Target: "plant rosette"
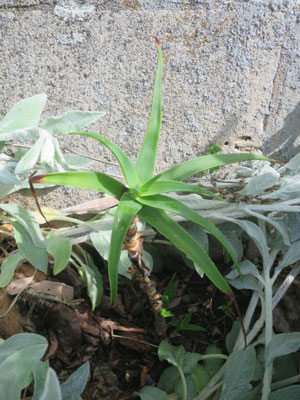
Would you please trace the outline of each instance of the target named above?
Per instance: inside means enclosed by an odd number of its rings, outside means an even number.
[[[230,287],[206,252],[192,236],[170,217],[167,213],[176,214],[199,225],[211,234],[221,243],[232,259],[237,269],[239,268],[234,252],[224,236],[215,225],[178,200],[165,195],[162,193],[175,192],[197,193],[201,195],[220,199],[218,196],[204,188],[186,183],[182,181],[199,172],[241,161],[254,160],[274,161],[261,155],[255,154],[211,154],[189,160],[180,164],[157,175],[153,176],[161,126],[162,92],[163,57],[161,47],[156,39],[158,51],[158,63],[154,86],[154,90],[150,118],[146,135],[134,166],[129,158],[119,146],[99,134],[87,132],[71,132],[70,134],[87,136],[96,139],[111,151],[121,167],[127,186],[105,174],[92,171],[74,171],[41,175],[32,177],[32,183],[38,183],[71,186],[99,191],[114,197],[119,201],[114,219],[108,258],[108,272],[109,276],[112,302],[116,299],[118,282],[118,269],[123,241],[135,214],[158,231],[192,260],[198,273],[205,273],[217,288],[226,293],[233,292]]]

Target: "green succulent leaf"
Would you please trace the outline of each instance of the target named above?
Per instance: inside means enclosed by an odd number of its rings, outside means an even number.
[[[117,145],[106,138],[100,135],[94,133],[84,132],[73,132],[70,134],[77,134],[87,136],[96,139],[109,149],[113,153],[117,160],[121,168],[127,183],[128,183],[129,187],[133,187],[139,184],[139,179],[135,168],[131,162],[129,158],[121,148]]]
[[[120,200],[123,192],[127,190],[125,186],[120,182],[109,176],[98,172],[90,171],[68,171],[70,172],[53,173],[42,175],[32,176],[32,183],[39,183],[57,185],[62,185],[88,189],[103,192]]]
[[[145,221],[157,230],[169,240],[179,249],[191,258],[194,262],[207,276],[219,290],[226,293],[230,293],[232,292],[227,282],[220,273],[215,265],[208,255],[198,243],[182,228],[170,217],[162,210],[144,205],[142,209],[138,213]]]
[[[239,162],[250,160],[261,160],[265,161],[274,162],[274,160],[258,154],[241,153],[237,154],[219,154],[207,155],[195,158],[182,163],[172,168],[165,171],[158,175],[160,177],[164,179],[177,180],[181,181],[199,172],[212,168],[234,163]]]
[[[179,192],[198,193],[202,195],[209,196],[219,200],[223,200],[222,198],[216,195],[212,192],[204,188],[186,183],[182,182],[166,180],[158,180],[148,184],[148,182],[140,186],[140,191],[143,196],[149,196],[157,194],[165,193],[170,192]]]
[[[161,125],[162,92],[162,84],[163,62],[163,57],[161,47],[156,39],[158,47],[158,62],[154,86],[153,98],[149,123],[146,136],[139,153],[136,162],[136,168],[140,181],[144,182],[152,178],[154,170],[157,150],[160,133]]]
[[[210,233],[221,243],[228,253],[232,259],[236,267],[239,271],[239,266],[236,257],[232,248],[228,242],[225,237],[215,225],[181,202],[175,199],[162,195],[152,195],[154,196],[141,197],[137,200],[142,204],[152,207],[156,208],[176,214],[199,225],[205,229]],[[186,254],[190,257],[188,253]]]
[[[115,301],[117,293],[118,275],[118,269],[121,252],[124,239],[128,229],[134,217],[138,212],[141,208],[143,206],[132,199],[129,193],[125,193],[120,200],[114,219],[112,231],[110,247],[109,246],[108,267],[108,271],[110,284],[111,302]]]

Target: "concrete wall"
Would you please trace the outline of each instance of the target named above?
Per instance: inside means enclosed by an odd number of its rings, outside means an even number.
[[[117,142],[134,160],[146,131],[150,109],[153,83],[156,66],[156,47],[153,37],[157,36],[162,46],[165,63],[163,86],[163,121],[157,171],[205,152],[208,142],[224,142],[223,150],[227,152],[261,148],[265,154],[271,154],[284,159],[293,155],[300,150],[298,138],[300,115],[299,90],[300,82],[299,63],[300,29],[299,4],[297,0],[282,1],[168,0],[76,0],[0,0],[0,28],[1,42],[0,72],[1,78],[0,113],[4,114],[16,101],[43,91],[49,96],[44,116],[57,115],[72,109],[91,110],[104,110],[108,114],[91,128]],[[100,145],[89,138],[67,137],[61,140],[62,146],[112,162],[113,157]],[[98,163],[95,168],[118,174],[117,168]]]

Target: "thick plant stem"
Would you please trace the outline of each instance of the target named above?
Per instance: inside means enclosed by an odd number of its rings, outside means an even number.
[[[165,336],[167,329],[166,319],[159,313],[163,305],[161,296],[158,292],[156,288],[155,283],[150,279],[149,275],[149,271],[143,264],[138,270],[133,264],[128,271],[130,274],[134,275],[137,281],[139,281],[141,290],[147,295],[150,304],[154,312],[155,331],[159,337]]]
[[[128,250],[128,256],[132,264],[128,271],[133,277],[134,275],[139,284],[141,289],[147,296],[150,304],[154,312],[156,334],[161,337],[166,335],[167,327],[165,318],[160,313],[163,306],[161,294],[157,291],[155,283],[150,276],[150,272],[147,267],[143,264],[142,259],[143,240],[141,237],[144,232],[137,232],[136,225],[138,218],[136,215],[129,228],[123,244],[123,248]]]

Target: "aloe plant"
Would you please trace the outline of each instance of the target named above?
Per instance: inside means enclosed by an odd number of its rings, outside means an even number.
[[[121,168],[128,186],[102,173],[90,171],[80,172],[74,171],[41,175],[32,177],[32,183],[53,184],[71,186],[99,191],[115,197],[119,202],[114,219],[108,261],[108,269],[112,301],[116,299],[118,280],[118,268],[124,237],[135,215],[137,215],[157,230],[193,261],[199,274],[204,272],[217,288],[226,293],[232,292],[230,287],[204,249],[178,224],[166,212],[177,214],[201,226],[216,238],[224,247],[238,269],[238,263],[231,247],[221,232],[210,222],[178,200],[162,194],[169,192],[183,192],[198,193],[202,195],[216,197],[214,194],[203,188],[186,183],[181,181],[197,173],[227,164],[254,159],[272,161],[264,156],[253,154],[215,154],[198,157],[182,163],[153,177],[161,124],[162,82],[163,64],[163,57],[161,47],[156,39],[158,50],[158,63],[154,86],[153,98],[149,123],[146,135],[134,166],[127,155],[117,145],[106,138],[95,133],[83,132],[74,132],[70,133],[87,136],[96,139],[104,145],[113,153]]]

